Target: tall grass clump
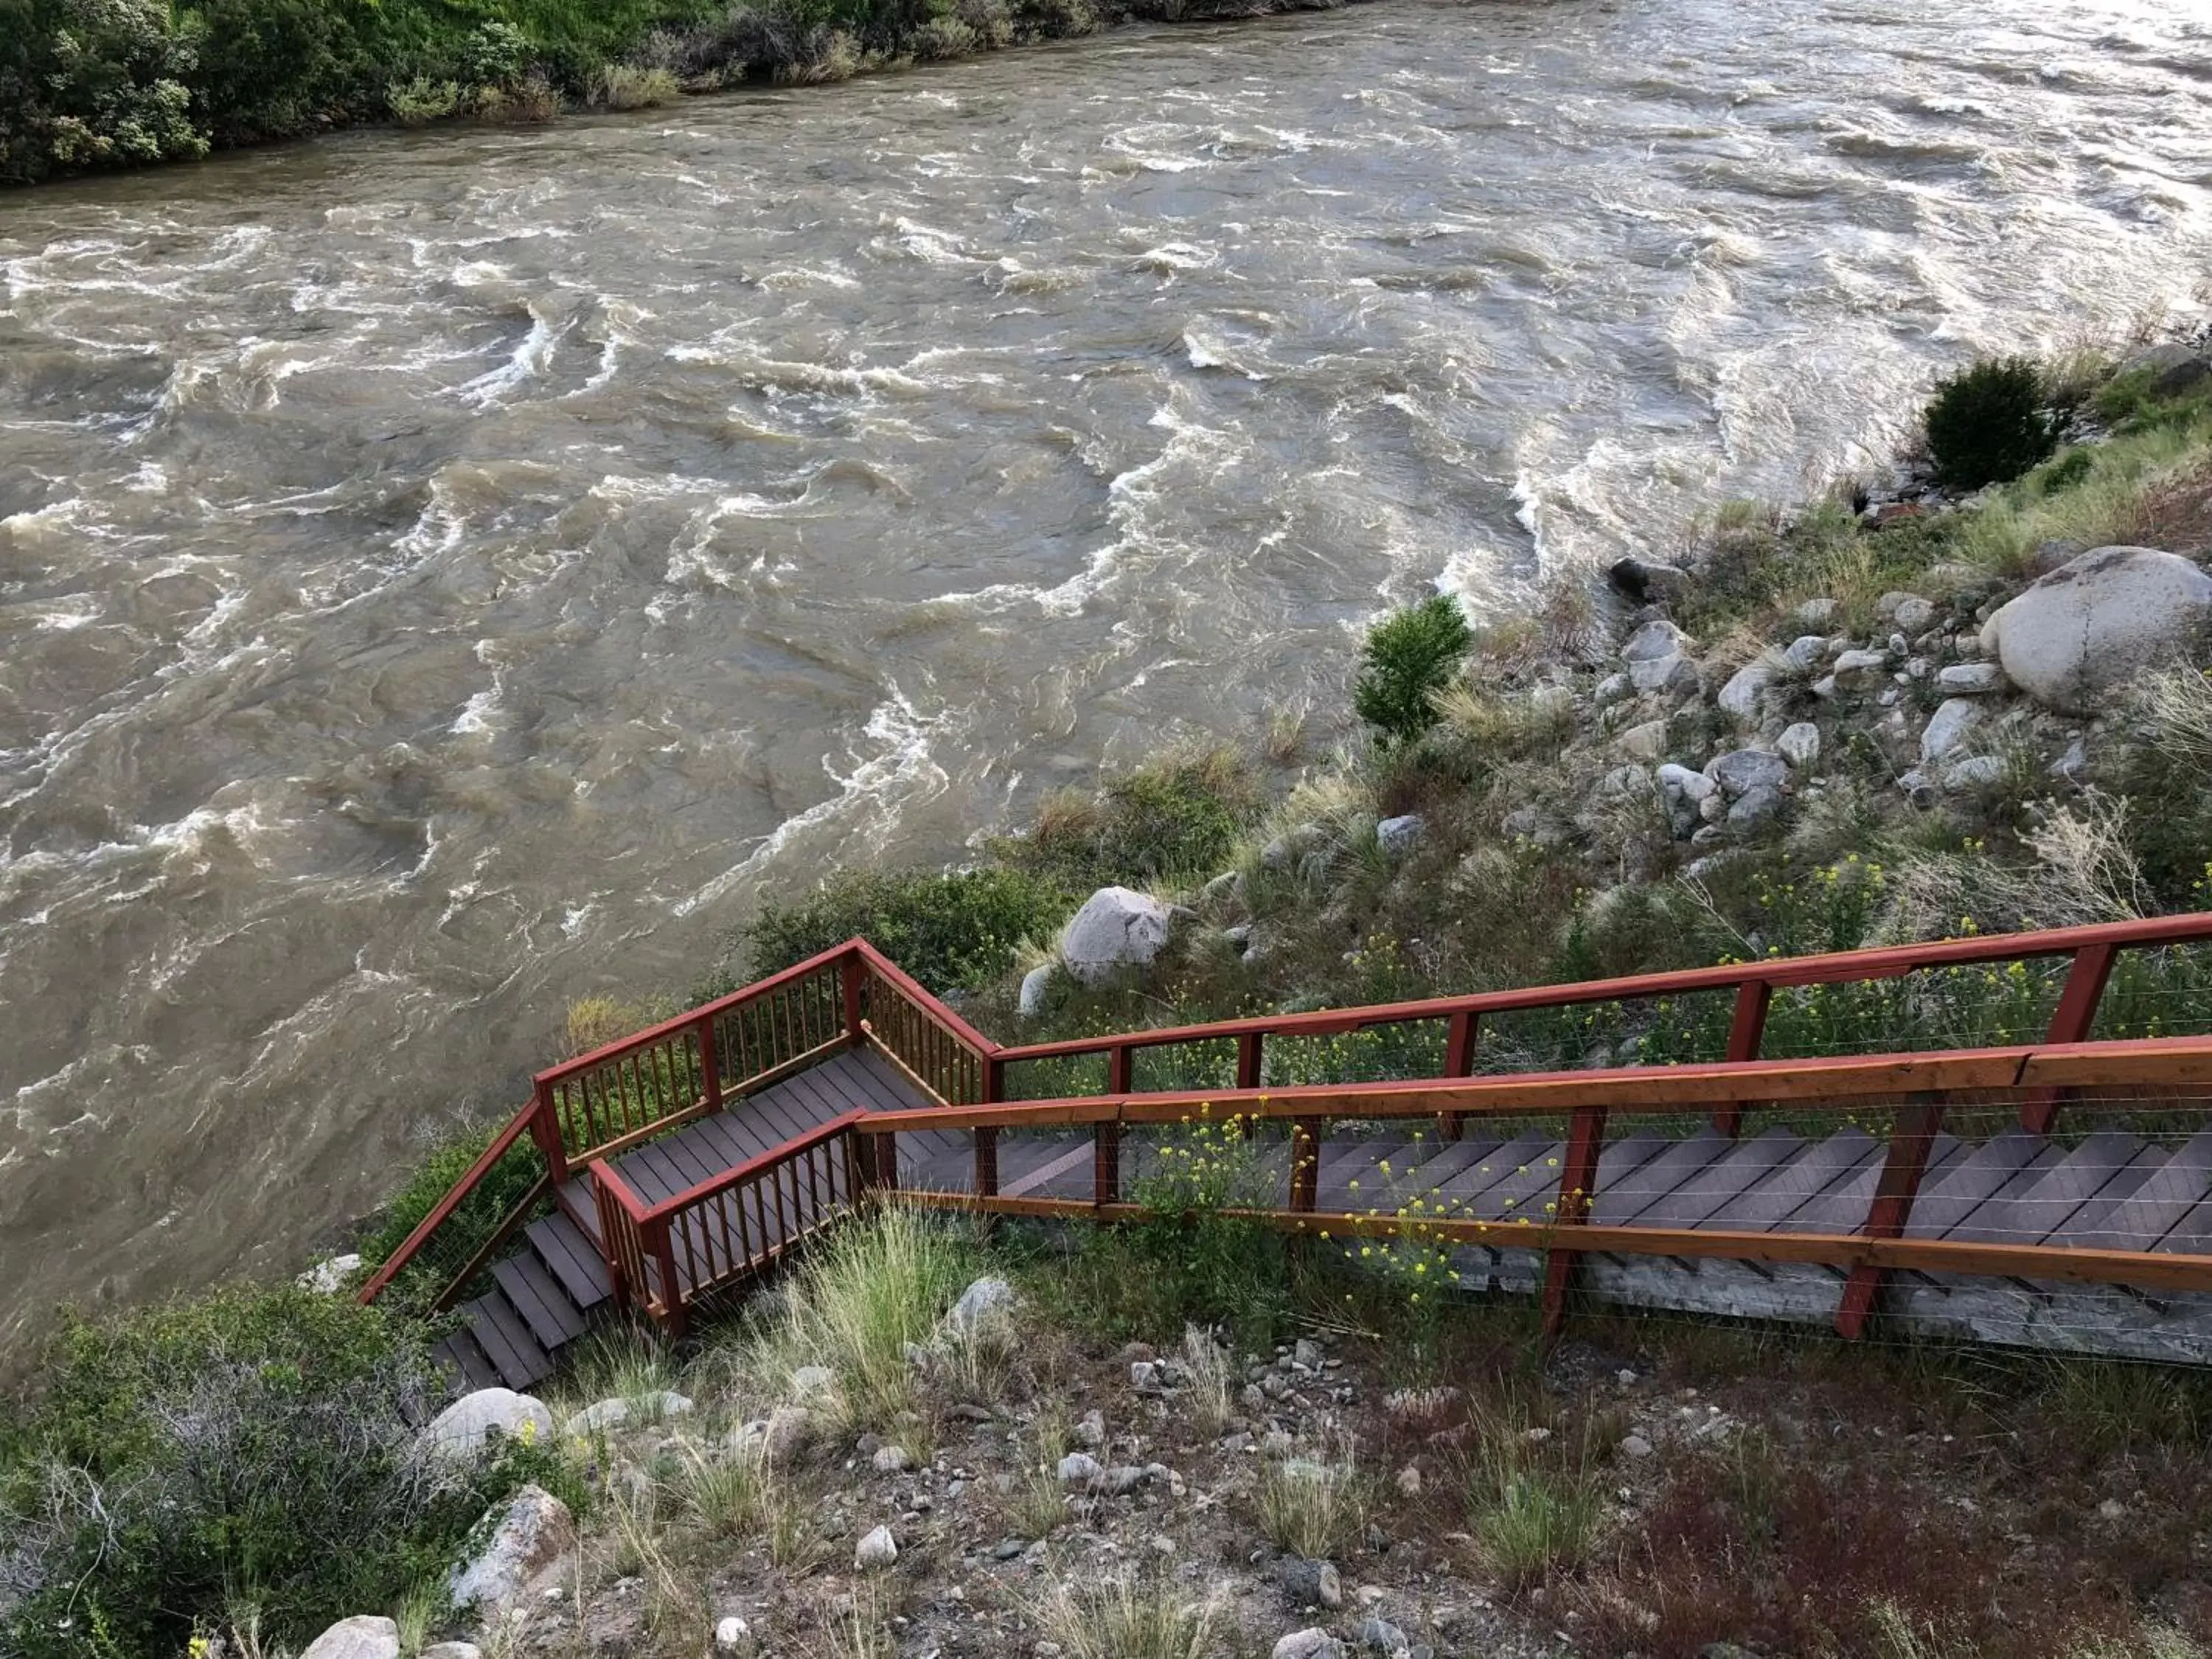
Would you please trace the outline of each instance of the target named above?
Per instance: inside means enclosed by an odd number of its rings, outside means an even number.
[[[1109,884],[1144,885],[1176,876],[1212,874],[1224,864],[1263,804],[1261,781],[1243,755],[1227,747],[1180,750],[1115,777],[1095,793],[1065,790],[1042,802],[1029,835],[996,843],[994,849],[1017,866],[1071,889],[1085,890]]]
[[[780,1316],[764,1334],[765,1358],[786,1382],[799,1367],[819,1364],[835,1374],[845,1415],[850,1422],[888,1428],[913,1415],[918,1402],[919,1378],[907,1350],[931,1342],[945,1312],[969,1281],[975,1261],[971,1246],[951,1226],[920,1211],[888,1203],[829,1233],[806,1253],[784,1292]]]
[[[1298,1457],[1267,1464],[1262,1468],[1257,1501],[1258,1516],[1263,1533],[1283,1551],[1307,1559],[1324,1559],[1340,1553],[1354,1540],[1364,1517],[1363,1493],[1358,1472],[1348,1452],[1341,1462],[1327,1463]]]
[[[1065,1583],[1036,1609],[1036,1620],[1067,1659],[1203,1659],[1215,1650],[1219,1621],[1212,1602],[1188,1595],[1164,1577],[1123,1571],[1097,1577],[1085,1583]]]
[[[1384,619],[1370,630],[1363,646],[1360,668],[1353,690],[1354,712],[1389,741],[1405,742],[1419,737],[1439,720],[1433,696],[1449,684],[1475,642],[1459,600],[1448,594],[1438,594]]]

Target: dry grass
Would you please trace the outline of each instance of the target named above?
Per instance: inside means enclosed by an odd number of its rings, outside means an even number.
[[[1341,1462],[1326,1462],[1295,1458],[1266,1465],[1261,1468],[1257,1501],[1258,1518],[1263,1533],[1282,1550],[1308,1559],[1325,1559],[1340,1553],[1358,1534],[1364,1508],[1358,1470],[1347,1452]]]
[[[1066,1659],[1204,1659],[1214,1650],[1218,1617],[1212,1603],[1189,1596],[1163,1577],[1123,1571],[1079,1584],[1065,1583],[1036,1610],[1036,1621],[1058,1644]]]

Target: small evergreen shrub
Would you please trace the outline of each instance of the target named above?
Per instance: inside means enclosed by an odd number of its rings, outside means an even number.
[[[1115,777],[1095,795],[1066,792],[1045,800],[1028,837],[1000,842],[994,850],[1012,862],[1076,890],[1115,884],[1145,884],[1170,876],[1212,873],[1231,856],[1241,831],[1255,817],[1262,801],[1261,785],[1241,756],[1225,748],[1179,753]]]
[[[2033,360],[2014,357],[1981,361],[1941,383],[1924,415],[1929,450],[1938,479],[1948,486],[1967,491],[2017,478],[2050,457],[2057,445],[2056,422],[2045,409],[2041,374]]]
[[[2072,449],[2046,470],[2039,480],[2041,491],[2045,495],[2058,495],[2081,485],[2095,469],[2095,458],[2088,449]]]
[[[258,1602],[270,1640],[301,1644],[339,1617],[392,1606],[441,1576],[487,1507],[531,1480],[580,1503],[583,1495],[552,1448],[518,1443],[481,1465],[431,1465],[416,1454],[421,1424],[444,1401],[448,1387],[428,1346],[434,1328],[352,1300],[300,1289],[230,1285],[206,1296],[102,1319],[70,1317],[50,1351],[41,1394],[24,1416],[15,1457],[0,1477],[0,1650],[27,1659],[112,1659],[116,1654],[183,1653],[197,1626],[244,1601]]]
[[[1474,644],[1473,635],[1458,601],[1441,593],[1385,619],[1370,631],[1363,647],[1361,668],[1354,689],[1354,712],[1394,742],[1409,741],[1427,731],[1440,718],[1432,701],[1435,694],[1448,686]]]
[[[933,992],[940,994],[980,985],[1009,970],[1021,939],[1047,938],[1068,912],[1067,898],[1055,885],[1023,871],[991,868],[959,872],[846,871],[833,876],[813,891],[789,905],[769,904],[732,939],[748,980],[765,976],[860,935],[866,938]]]

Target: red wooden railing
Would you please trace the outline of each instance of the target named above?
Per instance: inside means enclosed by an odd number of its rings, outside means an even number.
[[[1905,1237],[1921,1176],[1945,1113],[1997,1101],[2008,1106],[2064,1091],[2149,1090],[2160,1105],[2212,1103],[2212,1038],[2191,1037],[1992,1048],[1964,1052],[1714,1064],[1248,1091],[1168,1091],[871,1115],[859,1126],[879,1141],[916,1129],[1004,1132],[1090,1127],[1096,1140],[1094,1195],[1086,1200],[999,1195],[979,1168],[973,1193],[903,1189],[908,1201],[998,1213],[1120,1220],[1141,1213],[1118,1192],[1116,1138],[1122,1125],[1187,1125],[1196,1116],[1291,1124],[1293,1138],[1286,1203],[1232,1212],[1266,1224],[1346,1237],[1393,1234],[1411,1224],[1430,1239],[1544,1252],[1547,1327],[1557,1332],[1577,1257],[1595,1250],[1658,1256],[1822,1263],[1848,1273],[1835,1322],[1844,1335],[1860,1335],[1874,1308],[1882,1273],[1893,1269],[2120,1284],[2146,1290],[2212,1291],[2212,1255]],[[1765,1105],[1834,1116],[1887,1109],[1895,1120],[1887,1154],[1862,1227],[1855,1233],[1773,1233],[1594,1224],[1590,1218],[1600,1157],[1611,1117],[1734,1112]],[[1448,1113],[1471,1118],[1565,1117],[1565,1152],[1541,1223],[1318,1211],[1316,1176],[1319,1139],[1329,1122],[1424,1118]]]
[[[864,940],[856,939],[737,992],[536,1075],[533,1097],[362,1290],[371,1301],[435,1243],[467,1261],[439,1300],[449,1303],[549,1193],[558,1199],[580,1169],[607,1176],[593,1194],[604,1224],[611,1194],[617,1224],[606,1234],[611,1268],[637,1296],[651,1295],[645,1268],[688,1235],[682,1227],[646,1228],[682,1212],[632,1202],[607,1159],[856,1043],[882,1053],[939,1103],[937,1127],[975,1129],[977,1194],[996,1193],[996,1138],[1001,1127],[1055,1121],[1094,1126],[1096,1203],[1117,1204],[1120,1127],[1143,1097],[1171,1105],[1191,1096],[1134,1091],[1135,1055],[1174,1045],[1234,1045],[1236,1098],[1251,1098],[1262,1080],[1267,1043],[1435,1020],[1444,1024],[1443,1077],[1397,1083],[1274,1090],[1272,1101],[1307,1103],[1292,1133],[1310,1155],[1326,1121],[1376,1113],[1376,1103],[1419,1098],[1453,1134],[1489,1081],[1472,1082],[1483,1019],[1506,1013],[1735,991],[1725,1063],[1767,1092],[1730,1085],[1711,1101],[1714,1124],[1732,1135],[1747,1109],[1788,1096],[1790,1079],[1832,1077],[1835,1060],[1809,1060],[1758,1066],[1769,1006],[1778,988],[1887,980],[1922,970],[2065,957],[2072,963],[2047,1033],[2049,1044],[2079,1044],[2089,1033],[2118,952],[2212,940],[2212,913],[1749,963],[1005,1047],[983,1036]],[[546,1171],[525,1203],[459,1244],[440,1238],[495,1165],[528,1133]],[[1001,1109],[1010,1066],[1103,1055],[1106,1088],[1097,1097]],[[872,1117],[854,1127],[868,1139],[847,1152],[880,1185],[897,1182],[896,1127],[878,1131]],[[2069,1084],[2043,1080],[2018,1095],[2020,1121],[2032,1132],[2049,1133]],[[1711,1067],[1617,1068],[1608,1078],[1702,1078]],[[767,1166],[718,1178],[691,1207],[764,1177]],[[1569,1139],[1570,1173],[1595,1159],[1602,1136],[1581,1132]],[[1604,1094],[1590,1073],[1560,1074],[1592,1100]],[[1560,1212],[1568,1226],[1585,1182],[1566,1183]],[[695,1262],[686,1270],[696,1282],[724,1282],[718,1273]],[[1510,1079],[1522,1090],[1549,1086],[1545,1076]],[[1893,1066],[1959,1055],[1886,1058]]]

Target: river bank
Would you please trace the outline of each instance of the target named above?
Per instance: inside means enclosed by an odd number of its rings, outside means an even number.
[[[213,152],[377,123],[537,125],[568,112],[645,109],[749,83],[823,84],[868,73],[1093,33],[1134,21],[1196,23],[1334,8],[1346,0],[622,0],[611,6],[522,0],[463,13],[414,0],[365,8],[329,0],[212,0],[175,6],[140,0],[97,7],[80,0],[40,0],[21,8],[0,48],[0,188],[94,170],[201,160]]]

